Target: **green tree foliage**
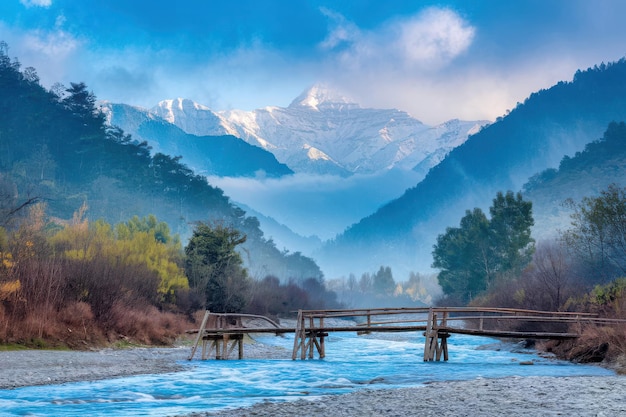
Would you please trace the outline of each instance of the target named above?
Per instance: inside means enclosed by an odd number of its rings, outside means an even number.
[[[491,219],[489,223],[489,235],[491,243],[491,248],[496,267],[496,272],[511,271],[515,274],[519,274],[524,267],[531,261],[534,250],[534,241],[531,236],[531,228],[534,224],[532,213],[532,203],[523,199],[521,193],[515,194],[510,191],[505,194],[499,192],[494,200],[490,210]]]
[[[597,198],[585,197],[577,204],[570,200],[568,204],[573,210],[571,217],[571,228],[563,233],[564,239],[580,258],[585,260],[590,267],[586,274],[592,274],[597,282],[605,282],[622,274],[626,273],[626,188],[621,188],[614,184],[601,192]]]
[[[532,203],[524,201],[520,193],[515,194],[510,191],[505,194],[499,192],[490,207],[491,221],[478,207],[471,211],[467,210],[458,228],[448,227],[445,233],[438,236],[433,252],[433,267],[441,270],[437,278],[445,295],[461,302],[466,302],[493,285],[497,278],[518,274],[530,262],[534,248],[534,241],[531,237],[530,229],[533,224],[532,211]]]
[[[241,312],[246,305],[249,287],[250,283],[240,255],[234,248],[246,241],[246,236],[237,230],[220,224],[210,225],[206,223],[199,222],[196,226],[189,242],[185,249],[186,258],[185,267],[191,286],[205,291],[207,309],[216,312]]]
[[[140,221],[136,216],[128,222],[118,224],[115,228],[101,220],[95,222],[89,225],[79,212],[72,225],[67,226],[55,234],[51,240],[58,252],[68,259],[78,261],[91,261],[97,258],[116,264],[131,266],[135,265],[145,268],[158,277],[156,292],[154,299],[156,303],[176,303],[176,292],[188,288],[188,282],[181,265],[182,257],[182,248],[177,238],[169,238],[169,231],[164,223],[159,223],[153,215]],[[163,242],[163,236],[168,238]],[[136,225],[143,226],[139,229]]]

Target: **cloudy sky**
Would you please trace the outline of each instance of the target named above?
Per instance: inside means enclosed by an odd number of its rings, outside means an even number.
[[[43,85],[84,81],[99,99],[151,107],[164,98],[187,97],[217,110],[236,109],[250,110],[269,105],[286,106],[300,93],[314,83],[323,82],[356,99],[362,106],[405,110],[426,123],[435,124],[452,118],[493,120],[538,89],[548,87],[561,80],[570,80],[575,70],[619,59],[626,54],[625,0],[441,0],[229,0],[1,0],[0,5],[0,39],[9,44],[9,56],[19,58],[23,66],[35,66]]]

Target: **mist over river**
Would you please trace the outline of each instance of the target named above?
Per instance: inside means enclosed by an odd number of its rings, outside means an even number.
[[[521,377],[613,376],[614,372],[597,366],[574,364],[538,355],[533,351],[512,343],[503,343],[489,338],[455,335],[448,340],[450,356],[449,362],[422,362],[424,338],[421,332],[412,333],[357,335],[349,333],[331,334],[327,339],[325,359],[301,360],[291,361],[293,336],[278,337],[266,336],[255,337],[256,343],[244,346],[247,353],[266,345],[272,345],[272,359],[253,359],[218,361],[214,360],[200,361],[198,352],[193,361],[179,360],[182,371],[160,374],[151,374],[94,381],[36,386],[0,390],[0,409],[3,416],[168,416],[249,406],[266,401],[281,402],[303,399],[313,400],[323,396],[349,393],[357,391],[417,387],[435,381],[465,380],[469,381],[516,376]],[[533,361],[531,366],[520,365]]]

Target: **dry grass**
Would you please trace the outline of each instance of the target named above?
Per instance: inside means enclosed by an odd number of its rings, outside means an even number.
[[[183,335],[193,325],[185,315],[159,311],[156,307],[130,308],[120,303],[114,304],[111,313],[111,319],[105,326],[96,319],[89,304],[82,302],[74,302],[57,311],[50,309],[35,310],[22,319],[7,316],[5,309],[0,304],[0,339],[3,344],[18,344],[33,348],[68,347],[72,349],[86,349],[94,347],[102,347],[112,343],[116,344],[120,341],[130,344],[165,346],[171,344]]]
[[[166,312],[162,312],[152,306],[141,308],[131,308],[117,303],[113,306],[112,317],[112,327],[109,333],[109,339],[118,338],[127,339],[136,343],[154,345],[167,345],[172,343],[190,327],[191,323],[182,315]]]
[[[604,326],[590,325],[586,326],[579,338],[575,340],[561,341],[551,341],[543,342],[537,346],[541,349],[556,354],[558,358],[580,363],[601,363],[606,366],[614,369],[619,373],[626,374],[626,324],[611,326]]]

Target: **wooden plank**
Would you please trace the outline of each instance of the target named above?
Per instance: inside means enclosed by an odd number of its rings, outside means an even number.
[[[300,346],[300,337],[301,335],[299,329],[301,321],[302,315],[302,310],[298,310],[298,315],[296,320],[296,324],[294,338],[294,345],[292,353],[292,360],[296,360],[297,352]]]
[[[433,319],[434,313],[432,307],[428,312],[427,324],[425,330],[424,335],[426,339],[425,340],[423,359],[425,361],[430,361],[432,354],[432,341],[433,323]]]
[[[187,360],[191,360],[195,354],[198,344],[200,341],[202,336],[208,319],[210,315],[210,311],[206,310],[199,330],[198,333],[195,343],[193,347],[190,355]]]

